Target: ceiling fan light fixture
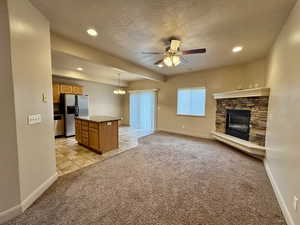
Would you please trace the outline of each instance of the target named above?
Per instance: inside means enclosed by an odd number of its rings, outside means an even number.
[[[172,62],[174,66],[176,66],[180,64],[181,62],[180,57],[178,56],[173,56],[172,58]]]
[[[174,66],[173,65],[172,61],[171,56],[166,56],[163,61],[166,66],[170,67]]]
[[[161,63],[160,62],[157,66],[160,68],[162,68],[164,65]]]
[[[181,62],[181,61],[179,56],[174,55],[172,56],[166,56],[163,61],[166,66],[171,67],[179,65]]]

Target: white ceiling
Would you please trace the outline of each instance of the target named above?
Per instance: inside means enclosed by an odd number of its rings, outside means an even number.
[[[125,0],[50,0],[30,0],[38,8],[49,18],[52,30],[72,39],[82,42],[144,66],[150,69],[167,75],[204,69],[245,62],[262,57],[267,54],[296,0]],[[204,55],[194,55],[184,57],[189,62],[174,68],[158,68],[152,64],[161,57],[157,56],[141,55],[142,51],[161,51],[166,47],[162,40],[171,36],[179,36],[183,42],[182,49],[202,48],[206,47],[208,52]],[[99,37],[94,38],[87,35],[85,30],[91,26],[99,32]],[[243,45],[245,50],[237,54],[232,53],[231,48],[237,45]]]
[[[106,78],[106,79],[117,80],[119,79],[119,73],[120,75],[120,79],[123,81],[130,81],[142,79],[141,75],[139,75],[132,73],[127,72],[123,70],[102,65],[89,62],[80,58],[55,51],[52,51],[52,67],[56,69],[63,70],[68,70],[76,72],[78,72],[77,68],[79,68],[79,67],[83,69],[82,73],[83,73],[94,76]]]
[[[127,83],[131,81],[143,79],[144,77],[139,75],[115,68],[93,63],[86,60],[60,52],[52,51],[52,68],[54,75],[62,76],[76,79],[80,79],[87,80],[114,85],[119,85],[119,73],[120,75],[120,81],[122,86],[127,86]],[[83,69],[81,72],[76,69],[79,67]]]

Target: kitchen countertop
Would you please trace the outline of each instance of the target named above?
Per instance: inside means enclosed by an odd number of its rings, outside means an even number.
[[[87,117],[76,117],[76,119],[85,120],[95,122],[106,122],[120,120],[122,119],[119,117],[103,116],[89,116]]]

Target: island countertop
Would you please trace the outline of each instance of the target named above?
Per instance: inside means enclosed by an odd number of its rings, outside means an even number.
[[[76,117],[76,119],[83,120],[85,120],[93,122],[104,122],[117,121],[122,119],[120,117],[104,116],[88,116],[86,117]]]

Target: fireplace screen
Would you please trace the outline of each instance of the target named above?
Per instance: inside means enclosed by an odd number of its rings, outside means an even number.
[[[245,140],[249,141],[250,123],[250,118],[251,114],[250,110],[227,110],[226,123],[226,134],[228,134],[239,138]]]

